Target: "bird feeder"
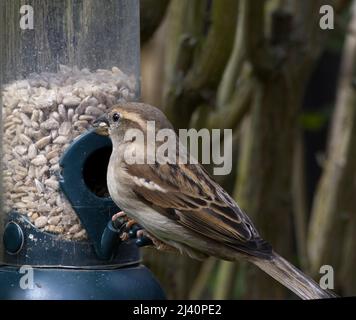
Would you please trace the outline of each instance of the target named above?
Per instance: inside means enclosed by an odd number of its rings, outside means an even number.
[[[30,1],[24,6],[20,0],[0,2],[0,10],[3,18],[0,22],[0,37],[2,45],[0,50],[2,111],[1,128],[2,149],[1,222],[0,230],[3,240],[0,249],[0,299],[133,299],[151,299],[164,297],[162,290],[147,268],[141,265],[138,248],[133,241],[119,242],[118,231],[112,225],[111,216],[120,210],[110,198],[106,183],[106,171],[111,151],[111,141],[106,137],[99,136],[91,131],[91,123],[119,101],[133,101],[139,98],[139,0],[90,1],[82,0],[60,1]],[[27,282],[21,281],[27,276]]]

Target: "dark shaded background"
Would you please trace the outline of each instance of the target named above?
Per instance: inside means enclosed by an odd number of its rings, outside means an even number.
[[[356,25],[353,1],[265,0],[141,0],[142,88],[142,99],[163,109],[177,128],[232,128],[234,133],[234,170],[229,176],[217,178],[252,218],[263,236],[284,256],[318,281],[321,276],[319,272],[321,265],[331,265],[334,270],[336,292],[342,295],[353,295],[356,291],[354,243],[356,239],[355,179],[356,165],[353,157],[356,152],[354,71],[356,55],[356,43],[350,30]],[[203,263],[165,253],[159,253],[146,249],[145,260],[162,282],[170,298],[296,298],[277,283],[252,266],[209,259]],[[330,4],[334,10],[334,30],[321,30],[319,23],[321,17],[320,6]]]

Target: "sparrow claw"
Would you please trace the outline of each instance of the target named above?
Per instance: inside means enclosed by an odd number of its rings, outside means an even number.
[[[114,227],[119,230],[123,230],[121,229],[125,226],[128,219],[128,218],[124,212],[122,211],[119,212],[113,215],[111,219]]]
[[[136,245],[139,247],[150,246],[154,245],[153,239],[152,241],[150,234],[149,236],[147,232],[147,231],[143,229],[141,229],[136,232],[137,241],[136,239]]]
[[[122,232],[120,236],[121,241],[127,241],[129,238],[129,234],[126,232]]]
[[[137,237],[136,244],[138,247],[151,246],[152,246],[158,250],[163,251],[177,251],[177,249],[163,242],[150,234],[145,230],[141,229],[137,231]]]
[[[152,246],[159,250],[166,251],[176,251],[176,249],[170,246],[159,240],[155,237],[151,235],[138,224],[135,220],[131,219],[122,211],[120,211],[112,216],[112,220],[114,227],[120,231],[120,236],[121,241],[126,241],[130,238],[137,238],[136,242],[135,242],[138,247]]]
[[[142,227],[138,225],[136,221],[132,219],[131,219],[122,211],[120,211],[112,216],[112,220],[114,227],[120,231],[120,237],[121,241],[126,241],[130,238],[136,238],[137,236],[137,232],[142,229]]]
[[[128,219],[127,215],[122,211],[121,211],[117,213],[112,216],[112,221],[116,221],[117,219],[123,217],[121,218]]]

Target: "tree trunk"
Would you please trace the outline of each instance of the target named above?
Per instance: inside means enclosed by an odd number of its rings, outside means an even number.
[[[241,156],[248,157],[239,163],[239,173],[237,182],[236,197],[241,207],[245,210],[255,223],[257,229],[261,230],[262,236],[270,242],[278,253],[284,256],[289,260],[293,258],[290,254],[292,250],[293,235],[291,222],[292,218],[291,176],[293,160],[293,144],[289,142],[295,140],[298,101],[294,101],[290,88],[282,75],[277,74],[255,87],[255,96],[251,110],[249,135],[243,143],[248,145],[243,149],[247,154]],[[251,267],[249,278],[246,280],[248,284],[248,297],[256,299],[263,298],[284,298],[286,294],[285,289],[260,271]]]
[[[354,272],[356,264],[354,245],[356,240],[355,234],[356,212],[356,200],[355,196],[356,190],[355,178],[356,166],[356,112],[355,108],[356,100],[356,93],[354,84],[356,65],[356,39],[355,35],[356,25],[356,3],[354,2],[351,22],[344,49],[335,111],[331,128],[330,141],[327,151],[327,159],[324,165],[324,171],[318,186],[313,205],[308,240],[308,248],[311,270],[316,275],[322,265],[331,265],[334,269],[336,279],[343,277],[341,288],[348,294],[356,292],[352,287],[356,280]]]
[[[318,9],[321,4],[316,2],[298,1],[300,9],[292,14],[282,6],[274,9],[271,13],[271,21],[272,29],[270,39],[265,45],[265,52],[262,57],[250,54],[247,58],[253,65],[255,84],[253,88],[253,99],[251,103],[249,124],[239,160],[235,196],[241,206],[254,221],[263,238],[269,241],[273,245],[274,250],[295,264],[299,263],[292,254],[294,245],[293,218],[293,199],[292,194],[293,176],[294,146],[298,125],[298,114],[304,92],[303,85],[308,78],[312,64],[318,56],[320,49],[320,37],[318,31]],[[250,267],[246,281],[248,287],[246,297],[258,299],[274,298],[279,299],[286,297],[287,291],[273,280],[258,270]],[[296,39],[303,41],[304,53],[293,43]],[[284,52],[285,56],[281,59],[277,52]],[[266,57],[270,56],[270,62]]]

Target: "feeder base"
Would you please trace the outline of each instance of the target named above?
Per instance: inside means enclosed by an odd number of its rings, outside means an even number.
[[[150,271],[142,265],[137,265],[115,269],[81,269],[77,268],[73,269],[65,268],[44,268],[25,266],[20,267],[10,266],[0,266],[0,299],[19,300],[113,300],[146,299],[165,299],[164,293]]]

